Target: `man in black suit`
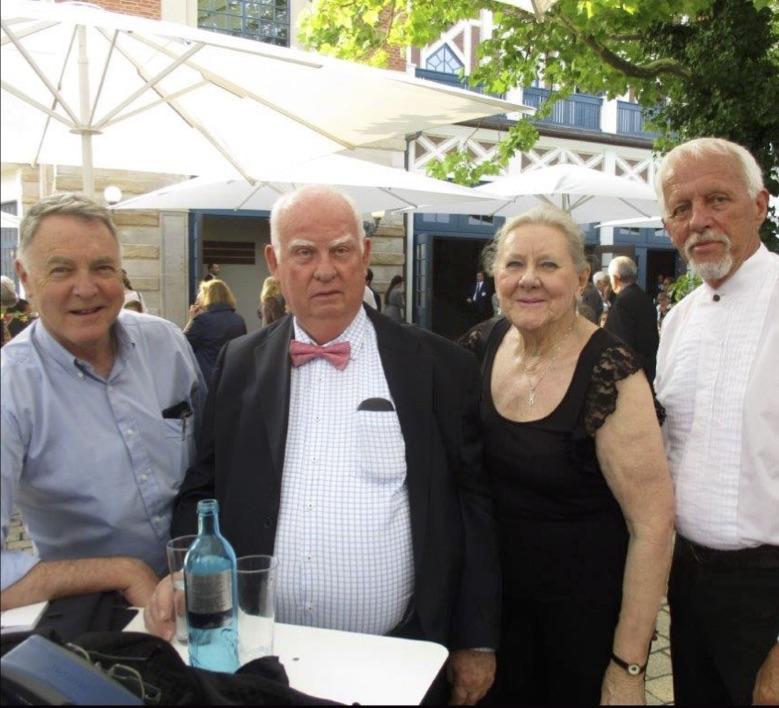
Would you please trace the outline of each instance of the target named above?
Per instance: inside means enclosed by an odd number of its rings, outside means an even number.
[[[311,186],[281,197],[271,213],[271,242],[265,253],[269,269],[279,281],[291,314],[263,330],[227,343],[216,366],[198,446],[198,462],[187,474],[174,510],[173,536],[194,531],[197,500],[214,497],[220,502],[222,530],[238,554],[274,553],[279,559],[278,602],[279,621],[432,640],[449,646],[453,702],[471,704],[480,699],[493,681],[499,617],[500,583],[489,486],[482,467],[478,404],[479,376],[475,358],[455,345],[427,331],[394,322],[361,304],[370,249],[358,212],[346,197],[329,188]],[[146,613],[148,628],[164,636],[172,635],[170,585],[162,581]]]
[[[627,256],[618,256],[609,263],[608,272],[616,298],[608,314],[605,329],[621,339],[641,357],[644,369],[650,384],[654,382],[659,336],[657,322],[657,311],[651,298],[636,284],[637,272],[636,264]]]
[[[484,271],[477,271],[475,282],[469,287],[466,302],[469,306],[475,323],[483,321],[492,317],[494,313],[492,305],[492,291],[485,277]]]

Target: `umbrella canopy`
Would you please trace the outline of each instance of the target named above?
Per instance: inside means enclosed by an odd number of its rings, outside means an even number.
[[[658,204],[652,188],[645,184],[573,164],[560,164],[549,167],[541,168],[498,179],[475,189],[492,200],[472,204],[440,204],[430,208],[424,208],[425,212],[485,215],[510,217],[524,212],[542,203],[550,204],[569,212],[577,223],[587,223],[605,220],[642,217],[646,218],[658,211]]]
[[[20,217],[6,212],[0,212],[0,226],[3,228],[18,228],[21,221]]]
[[[544,15],[558,0],[496,0],[499,2],[516,7],[529,12],[533,12],[539,20],[542,20]]]
[[[117,204],[113,209],[203,209],[268,210],[280,195],[306,184],[324,184],[336,187],[349,194],[355,201],[361,213],[416,207],[441,201],[480,201],[485,198],[475,190],[410,172],[340,155],[329,155],[294,166],[282,164],[274,166],[267,165],[254,175],[257,184],[251,184],[236,176],[232,178],[204,176],[153,191]]]
[[[638,228],[650,228],[657,229],[664,228],[661,216],[646,218],[642,217],[631,219],[619,219],[607,221],[598,224],[596,228],[613,227]]]
[[[3,111],[0,120],[1,157],[4,162],[82,165],[86,190],[93,192],[92,167],[189,174],[201,174],[229,165],[247,179],[263,161],[306,159],[420,130],[504,112],[532,110],[502,100],[340,60],[184,26],[113,13],[96,8],[19,0],[3,0],[1,66]]]

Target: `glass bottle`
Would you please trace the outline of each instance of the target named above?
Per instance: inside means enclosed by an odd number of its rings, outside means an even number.
[[[213,498],[198,501],[198,534],[187,553],[184,564],[184,572],[187,614],[189,629],[189,653],[191,666],[213,671],[233,673],[239,668],[237,644],[236,556],[230,544],[220,533],[218,515],[218,502]]]

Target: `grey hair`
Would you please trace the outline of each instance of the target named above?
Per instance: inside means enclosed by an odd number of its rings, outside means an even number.
[[[662,216],[668,216],[664,198],[664,187],[674,174],[674,168],[680,160],[700,158],[706,156],[719,156],[733,159],[739,168],[735,175],[740,177],[750,197],[754,198],[764,187],[762,170],[752,154],[743,146],[725,139],[710,137],[702,137],[683,143],[672,149],[664,158],[655,176],[655,188]]]
[[[617,275],[623,283],[629,284],[636,281],[638,272],[636,264],[632,259],[626,256],[617,256],[611,260],[608,266],[608,271],[611,276]]]
[[[609,276],[607,272],[602,270],[597,272],[593,275],[593,284],[597,285],[602,282],[609,280]]]
[[[585,252],[583,235],[581,230],[568,213],[550,205],[542,204],[526,212],[507,221],[497,233],[492,243],[485,247],[484,252],[485,256],[489,253],[489,257],[483,256],[483,262],[490,275],[494,275],[494,268],[497,257],[509,233],[520,226],[527,225],[545,225],[558,229],[565,237],[570,255],[578,272],[589,270],[590,265]]]
[[[0,277],[0,306],[5,307],[13,307],[18,301],[18,299],[13,280],[9,277],[4,275]]]
[[[271,210],[270,219],[270,232],[271,244],[278,258],[280,254],[280,222],[283,215],[302,201],[308,198],[317,196],[343,202],[348,208],[354,218],[355,234],[358,238],[361,253],[364,249],[365,231],[361,215],[355,202],[349,195],[332,187],[320,185],[307,185],[296,190],[283,195],[275,201]]]
[[[23,259],[43,219],[48,216],[55,215],[66,215],[92,221],[100,221],[105,225],[118,243],[118,234],[108,209],[85,195],[70,193],[60,193],[46,197],[38,202],[29,209],[20,223],[19,256]]]

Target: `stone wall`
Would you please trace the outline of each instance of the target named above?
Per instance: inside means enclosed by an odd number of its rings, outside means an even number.
[[[405,260],[405,230],[402,216],[387,215],[382,220],[370,240],[372,245],[370,266],[374,274],[373,287],[382,297],[383,303],[385,293],[391,279],[396,275],[403,275]]]

